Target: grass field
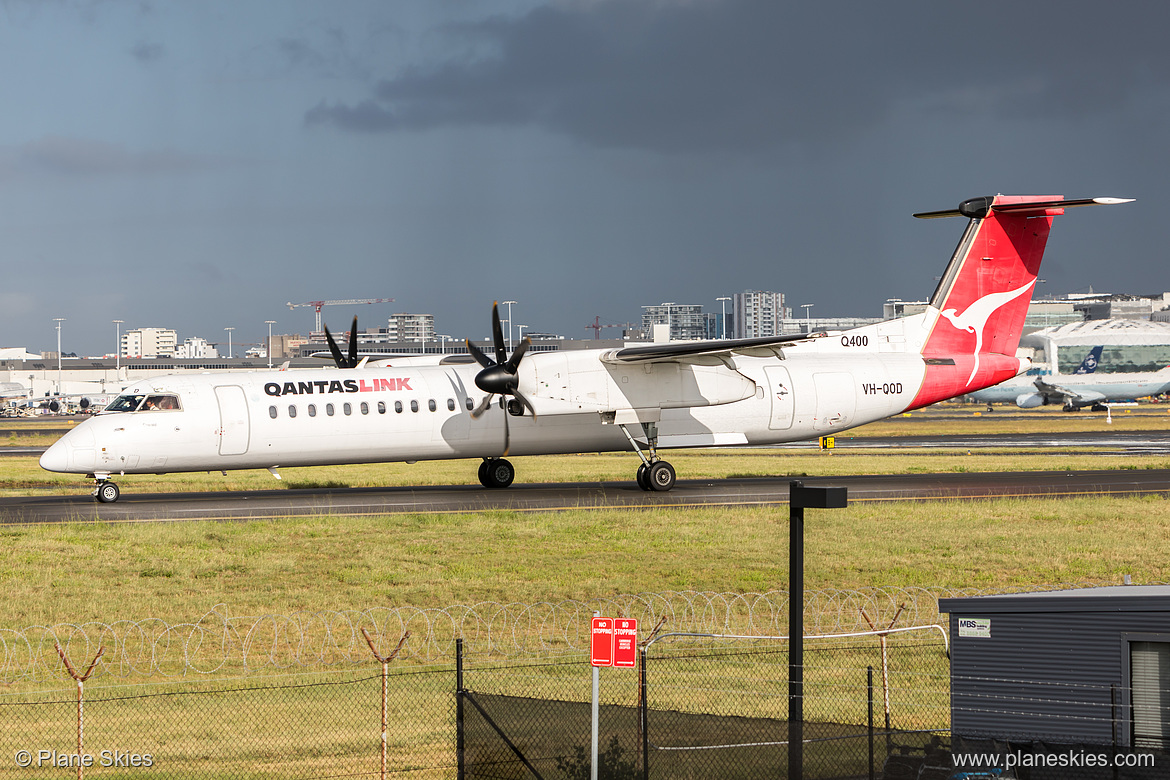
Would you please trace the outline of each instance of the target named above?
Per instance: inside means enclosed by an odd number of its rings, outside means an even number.
[[[431,608],[481,601],[521,602],[608,597],[617,594],[674,590],[758,592],[786,587],[787,510],[782,507],[686,510],[586,510],[552,513],[487,513],[347,518],[322,517],[226,523],[28,525],[0,528],[0,590],[7,596],[0,608],[0,626],[156,617],[172,622],[193,621],[219,603],[232,616],[396,606]],[[1152,498],[855,504],[844,510],[810,514],[806,539],[806,586],[810,589],[879,586],[1011,587],[1093,580],[1119,581],[1128,572],[1139,582],[1170,580],[1170,511],[1165,500]]]

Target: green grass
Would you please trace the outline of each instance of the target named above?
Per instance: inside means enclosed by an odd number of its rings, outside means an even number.
[[[676,590],[759,592],[786,587],[787,509],[781,507],[565,511],[548,513],[495,512],[381,517],[318,517],[239,522],[111,523],[9,526],[0,530],[1,627],[156,617],[172,622],[193,621],[219,603],[232,616],[398,606],[437,608],[480,601],[533,602]],[[806,543],[806,588],[814,589],[883,586],[1010,587],[1091,580],[1117,581],[1126,572],[1140,582],[1170,580],[1170,513],[1165,499],[1151,497],[1048,500],[943,501],[926,503],[855,503],[845,510],[809,513]]]

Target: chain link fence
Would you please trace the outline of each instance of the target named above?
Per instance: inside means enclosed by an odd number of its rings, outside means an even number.
[[[151,777],[298,778],[351,777],[578,777],[589,767],[591,667],[587,656],[528,662],[480,660],[473,655],[437,667],[390,662],[385,678],[373,659],[366,669],[236,680],[202,680],[132,685],[108,685],[0,695],[0,777],[43,776],[46,770],[79,769],[88,776],[113,777],[148,769]],[[743,777],[785,766],[787,654],[782,641],[676,638],[652,645],[640,670],[603,670],[602,757],[611,777]],[[875,700],[880,714],[881,680],[867,688],[866,666],[881,662],[877,639],[871,636],[850,640],[827,640],[806,651],[806,754],[810,777],[843,777],[863,773],[868,763],[867,723]],[[892,641],[888,664],[934,689],[936,701],[925,704],[918,691],[901,691],[891,684],[893,715],[898,727],[945,726],[946,655],[942,641],[932,638]]]
[[[269,678],[252,681],[190,681],[177,684],[87,687],[84,696],[82,748],[78,749],[78,704],[73,690],[0,696],[0,778],[68,776],[80,761],[85,776],[175,778],[273,778],[378,777],[380,773],[382,677],[379,670]],[[455,777],[456,769],[453,750],[455,673],[451,667],[435,668],[398,668],[388,678],[391,724],[387,734],[388,766],[399,776],[422,779]]]
[[[695,636],[668,637],[645,648],[639,670],[602,669],[598,746],[602,778],[741,778],[786,775],[788,756],[788,655],[785,641]],[[886,723],[881,675],[882,652],[877,637],[805,638],[804,769],[808,778],[854,778],[880,776],[888,755],[909,748],[921,753],[925,744],[947,730],[949,700],[946,695],[948,668],[945,642],[930,630],[890,639],[886,655],[887,668],[898,673],[889,686],[889,728]],[[466,778],[588,777],[591,737],[591,667],[588,659],[523,666],[469,667],[463,673],[461,732],[465,746]],[[912,678],[915,687],[906,691],[895,686]]]
[[[0,630],[0,778],[58,775],[179,778],[470,777],[583,777],[588,768],[591,673],[587,650],[589,619],[599,603],[567,602],[556,605],[478,605],[420,617],[421,611],[379,611],[236,619],[217,614],[183,627],[147,621]],[[600,608],[640,616],[644,627],[665,616],[672,631],[646,646],[639,670],[602,669],[601,761],[609,778],[785,776],[787,755],[787,646],[782,637],[787,606],[785,594],[670,594],[611,599]],[[911,777],[949,756],[950,699],[946,636],[936,628],[900,629],[937,622],[936,591],[892,591],[809,593],[804,662],[804,765],[807,778]],[[391,649],[408,630],[411,634],[384,676],[371,648]],[[56,651],[57,644],[78,675],[72,680]]]

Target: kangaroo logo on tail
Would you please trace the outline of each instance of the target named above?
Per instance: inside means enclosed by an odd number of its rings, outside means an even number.
[[[1032,289],[1036,280],[1034,279],[1026,284],[1014,290],[990,294],[973,302],[962,314],[958,314],[956,309],[950,307],[940,312],[955,328],[975,334],[976,340],[974,355],[975,360],[973,369],[967,383],[968,387],[978,372],[980,354],[982,350],[983,332],[990,317],[999,309]]]

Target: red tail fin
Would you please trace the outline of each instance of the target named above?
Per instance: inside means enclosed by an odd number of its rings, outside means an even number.
[[[1064,201],[1061,196],[997,196],[965,200],[957,210],[916,214],[920,218],[967,216],[971,220],[931,300],[924,325],[927,329],[922,352],[927,364],[926,378],[912,409],[999,383],[1016,374],[1020,367],[1015,355],[1054,215],[1062,214],[1065,207],[1127,201],[1105,198]]]

